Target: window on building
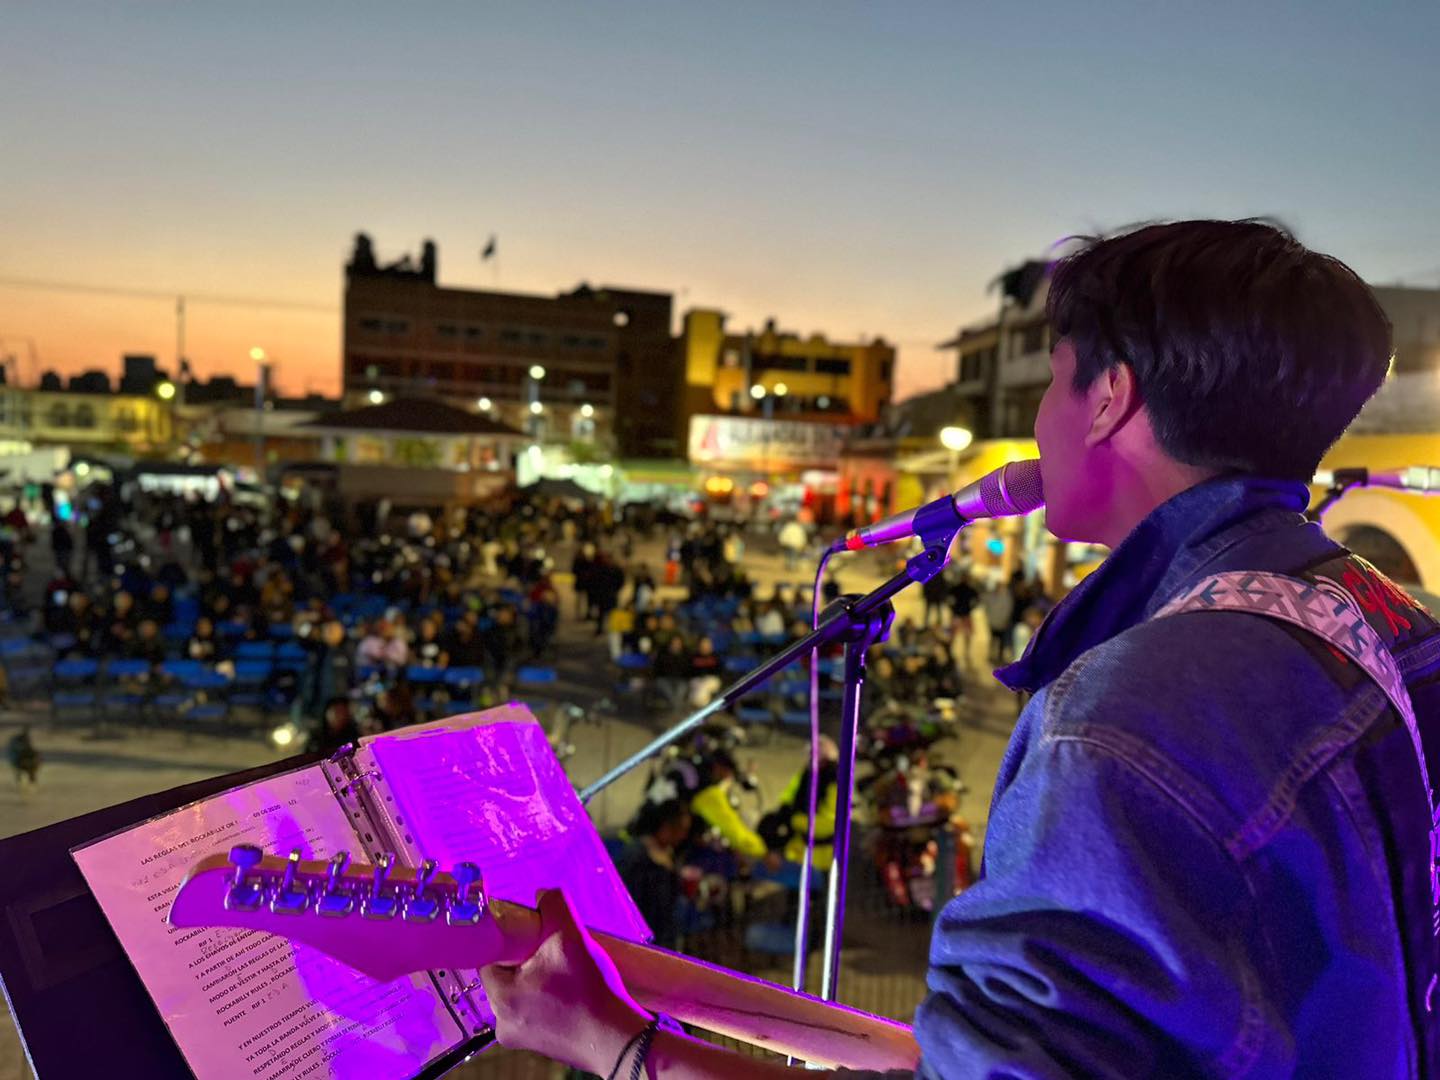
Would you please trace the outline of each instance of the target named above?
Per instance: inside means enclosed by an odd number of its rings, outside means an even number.
[[[88,404],[80,404],[75,408],[72,418],[72,426],[87,429],[94,428],[96,424],[96,417],[93,407]]]
[[[524,332],[515,328],[505,328],[500,331],[500,340],[502,344],[513,345],[518,345],[523,343],[524,339]]]
[[[404,334],[409,332],[410,325],[408,320],[399,319],[386,320],[385,327],[386,332],[390,334]]]
[[[460,328],[457,324],[442,322],[437,325],[437,335],[443,338],[457,338],[460,332]]]
[[[379,332],[383,329],[384,323],[380,318],[374,317],[363,317],[357,322],[360,330],[370,332]]]
[[[549,340],[549,335],[541,331],[532,330],[527,332],[526,337],[527,344],[533,347],[539,347],[547,345]]]
[[[131,433],[137,430],[139,425],[132,410],[126,408],[117,410],[114,416],[114,425],[117,430],[123,433]]]
[[[46,414],[46,423],[52,427],[69,427],[69,409],[62,403],[56,403],[51,405]]]
[[[465,339],[472,341],[482,339],[485,335],[484,327],[476,325],[467,325],[465,328]]]
[[[1038,323],[1025,328],[1022,337],[1022,354],[1029,354],[1041,351],[1046,347],[1046,324]]]
[[[851,374],[852,367],[851,360],[847,358],[818,358],[815,364],[815,371],[820,374],[839,375],[847,376]]]
[[[752,369],[759,371],[767,370],[776,371],[805,371],[809,369],[808,358],[801,356],[789,356],[777,354],[757,354],[752,357]]]
[[[891,381],[893,369],[893,360],[885,360],[880,363],[880,377],[881,381],[887,382]]]
[[[979,380],[982,375],[982,368],[981,363],[983,354],[978,351],[962,356],[960,367],[960,382],[967,382]]]

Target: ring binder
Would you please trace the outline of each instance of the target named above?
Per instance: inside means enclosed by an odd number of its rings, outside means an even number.
[[[443,918],[462,927],[482,921],[489,903],[477,862],[494,871],[497,895],[528,900],[536,888],[563,884],[583,866],[599,872],[587,878],[599,917],[628,939],[643,940],[647,933],[539,727],[523,708],[506,706],[486,714],[455,718],[359,741],[334,753],[195,788],[124,820],[124,828],[104,837],[76,833],[66,846],[129,958],[123,965],[139,974],[162,1042],[167,1028],[187,1063],[202,1080],[229,1075],[229,1052],[243,1044],[250,1072],[277,1078],[367,1075],[382,1080],[433,1078],[491,1040],[492,1019],[477,971],[447,967],[408,974],[402,984],[355,984],[345,968],[316,980],[318,956],[289,953],[280,943],[228,932],[160,926],[153,914],[185,868],[220,847],[216,902],[228,909],[282,913],[287,925],[306,926],[306,920],[382,919],[396,932],[432,933],[424,924]],[[276,1038],[265,1025],[309,1023],[312,1036]],[[372,1032],[355,1027],[367,1009],[375,1009]],[[343,925],[316,927],[321,935],[345,935]],[[307,1054],[323,1042],[328,1046],[322,1063]],[[178,1067],[133,1075],[184,1075]],[[259,844],[282,857],[264,861]],[[453,864],[455,879],[438,873]]]

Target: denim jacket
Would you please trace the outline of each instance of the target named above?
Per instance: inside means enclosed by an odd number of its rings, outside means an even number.
[[[1429,822],[1412,750],[1407,765],[1395,755],[1394,716],[1378,686],[1358,672],[1340,672],[1314,635],[1264,618],[1229,612],[1149,618],[1170,599],[1207,574],[1244,569],[1289,573],[1337,555],[1337,547],[1301,515],[1309,495],[1302,484],[1230,476],[1189,489],[1155,510],[1051,613],[1020,660],[996,673],[1008,687],[1033,691],[1001,763],[990,812],[981,879],[945,907],[936,924],[930,956],[929,991],[914,1020],[923,1077],[1409,1077],[1423,1074],[1396,887],[1398,843],[1386,800]],[[1365,764],[1383,735],[1390,772]]]

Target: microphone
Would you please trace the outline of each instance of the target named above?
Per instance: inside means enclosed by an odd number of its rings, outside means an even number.
[[[1332,486],[1338,481],[1348,481],[1355,486],[1380,487],[1423,494],[1440,494],[1440,467],[1415,466],[1399,470],[1375,471],[1362,468],[1330,470],[1316,472],[1313,483],[1323,486]]]
[[[857,551],[904,539],[929,530],[931,526],[958,529],[976,520],[1026,514],[1044,505],[1039,460],[1032,459],[1008,463],[955,492],[925,505],[900,512],[873,524],[853,530],[831,545],[828,552]]]

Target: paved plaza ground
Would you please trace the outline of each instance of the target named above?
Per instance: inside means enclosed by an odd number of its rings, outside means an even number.
[[[76,729],[50,730],[44,711],[0,713],[0,742],[25,720],[35,721],[35,741],[44,758],[38,789],[21,791],[9,773],[0,778],[0,836],[13,835],[141,795],[279,759],[282,755],[257,738],[186,737],[176,732],[127,733],[102,740]],[[906,1020],[921,996],[929,928],[866,899],[877,895],[862,863],[856,863],[847,927],[841,998],[857,1006]],[[572,702],[586,710],[588,719],[571,728],[576,751],[566,764],[577,784],[585,784],[652,739],[663,721],[604,714],[593,707],[608,690],[610,668],[600,639],[569,617],[575,609],[563,574],[558,582],[565,593],[557,663],[559,681],[549,700]],[[957,765],[968,787],[960,808],[981,838],[992,784],[1015,714],[1014,698],[997,688],[979,660],[987,643],[984,631],[977,635],[972,665],[982,673],[972,680],[958,738],[938,747],[946,760]],[[764,790],[773,799],[805,758],[803,742],[781,732],[748,750]],[[621,826],[638,804],[645,771],[642,767],[594,800],[591,813],[601,831]],[[494,1050],[456,1071],[456,1077],[547,1077],[560,1074],[545,1062]],[[775,553],[752,546],[745,563],[763,597],[777,581],[796,582]],[[12,1022],[0,1023],[0,1080],[16,1080],[30,1075]],[[879,583],[883,567],[872,559],[857,567],[841,567],[845,591],[863,591]],[[737,950],[735,957],[719,957],[781,982],[789,982],[788,961],[764,963]],[[918,587],[901,596],[896,609],[919,620],[920,599]],[[636,556],[660,567],[658,545],[642,545]],[[557,565],[568,568],[568,552],[557,553]]]

